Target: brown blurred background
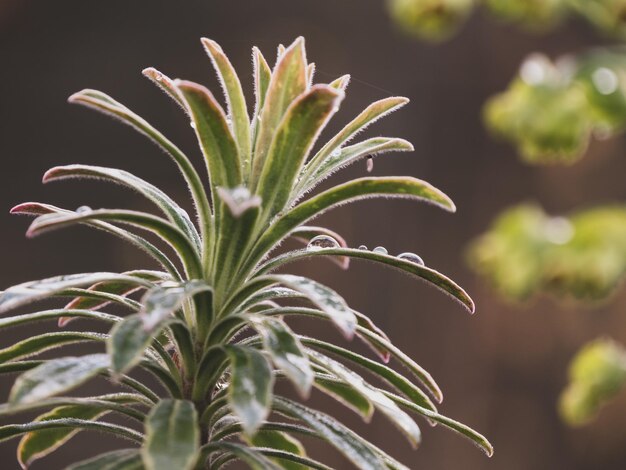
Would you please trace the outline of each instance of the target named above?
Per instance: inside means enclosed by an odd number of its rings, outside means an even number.
[[[172,164],[153,146],[127,128],[94,113],[66,104],[66,96],[85,87],[103,90],[146,117],[198,159],[188,122],[139,72],[152,65],[168,74],[207,83],[218,94],[217,85],[198,38],[211,37],[223,45],[251,93],[251,47],[256,44],[273,60],[277,44],[306,36],[309,59],[318,63],[317,81],[329,81],[346,72],[354,75],[348,97],[326,136],[373,100],[401,94],[412,99],[410,106],[376,124],[367,134],[399,136],[412,140],[416,149],[413,154],[384,155],[375,161],[376,175],[407,174],[428,180],[448,193],[458,205],[458,213],[450,216],[431,207],[403,201],[370,201],[334,210],[319,221],[343,234],[350,245],[385,245],[391,252],[414,251],[469,290],[479,307],[473,318],[440,293],[393,272],[355,263],[346,273],[323,261],[293,267],[335,287],[353,307],[370,315],[396,343],[433,374],[447,396],[440,410],[486,434],[497,448],[494,458],[488,459],[463,439],[421,421],[424,436],[422,448],[413,452],[394,429],[378,418],[367,427],[346,412],[339,415],[413,469],[568,469],[626,469],[626,396],[609,406],[591,426],[570,430],[557,419],[555,401],[565,382],[566,364],[581,343],[604,333],[626,342],[625,292],[600,307],[582,309],[541,299],[526,307],[505,304],[467,270],[462,253],[469,240],[483,231],[499,211],[519,201],[538,200],[554,213],[626,198],[624,138],[594,144],[584,161],[570,168],[529,168],[518,161],[512,148],[494,142],[484,131],[479,113],[486,97],[504,88],[527,53],[540,50],[553,55],[578,51],[603,42],[588,26],[571,22],[548,36],[530,36],[477,12],[456,38],[441,45],[422,44],[397,32],[386,15],[383,0],[148,0],[89,2],[78,0],[0,0],[0,261],[0,287],[56,274],[101,270],[120,270],[151,266],[142,255],[106,236],[78,228],[31,240],[23,236],[28,221],[7,215],[13,204],[33,199],[71,208],[80,206],[149,208],[135,194],[96,182],[40,185],[40,176],[51,166],[76,162],[124,168],[160,186],[180,201],[187,195]],[[49,459],[34,464],[33,469],[58,469],[71,459],[86,457],[120,444],[108,438],[87,433]],[[0,469],[15,469],[15,441],[0,445]],[[33,331],[20,329],[1,334],[2,348]],[[340,173],[334,181],[365,174],[364,163]],[[331,452],[327,462],[336,469],[350,468]],[[4,401],[11,383],[0,380],[0,393]],[[323,330],[324,325],[312,324],[307,328]]]

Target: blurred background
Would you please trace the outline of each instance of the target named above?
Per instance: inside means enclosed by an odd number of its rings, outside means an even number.
[[[317,63],[316,81],[328,82],[347,72],[354,77],[342,108],[324,135],[330,135],[372,101],[397,94],[411,98],[410,105],[371,127],[368,134],[404,137],[415,144],[414,154],[386,154],[375,160],[375,175],[409,175],[427,180],[450,195],[459,207],[456,215],[406,201],[369,201],[334,210],[318,222],[340,232],[350,245],[385,246],[392,253],[415,251],[432,267],[452,277],[469,291],[479,307],[473,317],[436,291],[393,272],[355,262],[347,272],[324,260],[292,267],[336,288],[354,308],[368,314],[400,347],[433,374],[446,395],[440,411],[483,432],[496,447],[491,460],[461,438],[421,421],[424,435],[422,447],[414,452],[391,426],[378,418],[366,426],[346,412],[339,416],[411,468],[448,469],[626,469],[626,395],[609,404],[591,425],[570,429],[558,417],[556,403],[566,379],[567,364],[580,345],[603,334],[625,343],[624,291],[602,303],[584,307],[543,297],[523,305],[504,301],[466,267],[465,252],[469,241],[486,230],[493,218],[507,206],[537,200],[551,213],[560,213],[626,199],[624,137],[593,143],[582,161],[569,167],[530,167],[519,161],[512,146],[494,141],[484,129],[480,110],[488,97],[505,88],[528,53],[539,50],[553,57],[607,43],[585,22],[573,19],[547,35],[530,35],[499,22],[478,9],[457,36],[441,44],[423,43],[400,32],[388,17],[383,0],[323,0],[294,2],[290,0],[149,0],[90,2],[75,0],[0,0],[0,260],[0,287],[58,274],[152,267],[143,255],[104,235],[76,228],[27,241],[23,234],[29,221],[9,216],[10,207],[24,201],[42,201],[73,209],[79,206],[147,208],[141,199],[126,190],[94,182],[41,185],[44,170],[59,164],[80,163],[124,168],[152,182],[183,203],[188,197],[174,166],[141,136],[97,114],[65,103],[70,94],[86,87],[103,90],[148,119],[199,160],[192,132],[179,110],[141,75],[141,69],[152,65],[170,76],[204,82],[218,95],[218,85],[198,40],[204,35],[220,42],[251,93],[251,47],[257,44],[270,59],[279,43],[289,43],[300,34],[306,38],[309,59]],[[117,446],[110,438],[85,433],[57,453],[33,465],[32,469],[60,469],[70,460]],[[0,445],[1,468],[14,469],[14,441]],[[0,336],[2,348],[33,332],[16,329]],[[336,175],[335,181],[366,174],[364,163]],[[329,451],[325,462],[337,469],[350,468],[339,456]],[[6,376],[0,380],[2,400],[6,398],[11,383]],[[313,323],[302,326],[310,331],[324,327]],[[336,410],[330,402],[324,409]]]

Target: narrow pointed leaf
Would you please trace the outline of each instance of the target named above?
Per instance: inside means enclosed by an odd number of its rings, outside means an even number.
[[[200,277],[202,271],[198,251],[194,243],[185,233],[169,222],[159,217],[138,211],[100,209],[78,213],[43,215],[34,220],[27,232],[27,236],[32,237],[45,232],[92,220],[101,221],[109,221],[133,226],[151,232],[165,241],[173,248],[184,264],[189,277]]]
[[[391,399],[400,405],[408,409],[427,417],[433,421],[441,424],[447,428],[452,430],[468,439],[481,449],[487,456],[491,457],[494,451],[493,447],[489,441],[482,435],[468,426],[465,425],[431,410],[427,410],[404,399],[388,392],[382,391]]]
[[[373,197],[406,198],[424,201],[453,212],[455,207],[451,200],[443,193],[428,183],[411,177],[370,177],[353,180],[325,191],[299,204],[278,218],[257,242],[249,259],[248,267],[252,268],[256,263],[289,234],[292,230],[332,208],[342,204]]]
[[[41,280],[28,282],[11,287],[0,294],[0,313],[3,313],[11,309],[19,307],[35,301],[50,297],[68,288],[85,286],[100,282],[115,281],[128,283],[130,285],[135,285],[147,287],[152,287],[152,283],[143,279],[131,276],[114,273],[94,273],[78,274],[58,276]]]
[[[43,183],[74,178],[90,178],[110,181],[137,191],[152,202],[166,215],[168,219],[186,234],[199,248],[200,239],[195,227],[191,221],[187,212],[162,191],[153,185],[130,173],[122,170],[110,168],[76,164],[64,166],[55,167],[47,171],[43,178]]]
[[[281,369],[285,373],[298,389],[301,395],[305,397],[309,395],[311,387],[313,383],[314,376],[307,356],[304,352],[300,342],[288,326],[280,320],[269,317],[261,318],[253,323],[254,327],[258,331],[262,338],[264,349],[269,354],[277,368]]]
[[[80,357],[68,357],[51,360],[22,374],[16,381],[10,393],[9,402],[15,404],[31,403],[72,389],[90,379],[109,367],[110,361],[106,354],[94,354]]]
[[[425,281],[433,285],[462,304],[470,313],[474,313],[475,307],[473,300],[463,289],[450,279],[432,268],[390,255],[372,251],[346,248],[322,248],[315,250],[302,250],[290,252],[274,258],[260,268],[258,273],[265,273],[273,270],[283,265],[300,259],[318,256],[342,256],[380,263]]]
[[[290,453],[297,456],[306,457],[306,452],[302,444],[297,440],[285,432],[269,430],[260,430],[249,440],[250,444],[257,447],[274,449]],[[299,463],[287,461],[280,459],[274,459],[275,463],[285,470],[306,470],[309,468]]]
[[[0,362],[7,362],[39,354],[59,347],[78,343],[95,341],[96,342],[102,342],[107,339],[107,335],[93,332],[53,332],[32,336],[0,350]]]
[[[334,354],[363,368],[378,378],[384,380],[406,396],[414,403],[422,407],[436,412],[437,411],[434,405],[424,392],[405,377],[389,367],[372,360],[361,355],[336,345],[326,342],[306,337],[300,337],[300,341],[305,345],[314,347]]]
[[[346,382],[326,374],[315,373],[315,386],[319,389],[362,417],[364,421],[369,422],[374,412],[374,407],[371,401],[359,391]]]
[[[138,449],[126,449],[108,452],[87,460],[69,466],[66,470],[144,470],[144,466],[139,453]]]
[[[305,91],[307,86],[306,65],[306,59],[303,38],[298,38],[280,57],[271,77],[265,97],[264,104],[258,120],[258,130],[253,163],[252,182],[257,182],[265,165],[266,158],[275,134],[289,105],[301,94]]]
[[[52,319],[65,320],[61,326],[65,325],[71,320],[78,318],[83,318],[99,320],[108,323],[114,323],[122,319],[116,316],[100,312],[90,310],[70,309],[57,309],[55,310],[49,310],[15,316],[11,317],[7,317],[0,319],[0,329],[2,329],[28,323]]]
[[[317,306],[328,314],[334,323],[347,338],[351,338],[355,331],[357,320],[353,312],[347,305],[344,299],[331,289],[310,279],[304,277],[284,274],[286,275],[271,275],[266,277],[301,293]]]
[[[141,314],[134,314],[124,318],[113,327],[107,342],[107,350],[111,360],[111,368],[116,377],[129,370],[140,362],[146,351],[164,327],[170,322],[175,321],[173,318],[169,319],[164,319],[150,327],[147,327]]]
[[[250,119],[248,113],[245,97],[238,77],[232,65],[220,47],[216,42],[206,38],[202,38],[202,43],[206,51],[210,57],[217,72],[227,101],[229,113],[232,120],[232,125],[240,155],[245,167],[250,163],[244,163],[249,161],[251,149]]]
[[[374,137],[354,145],[345,147],[340,150],[330,154],[320,166],[307,177],[303,176],[297,187],[299,192],[296,197],[300,196],[304,193],[310,191],[322,181],[330,176],[337,171],[346,167],[366,157],[372,157],[377,154],[394,151],[411,151],[415,148],[407,140],[395,138]]]
[[[224,452],[221,456],[215,459],[212,463],[212,468],[219,469],[232,460],[238,459],[244,462],[253,470],[280,470],[282,468],[267,458],[257,449],[251,448],[240,444],[229,442],[211,442],[203,447],[204,452],[209,453],[218,450]]]
[[[234,187],[242,183],[242,170],[241,157],[236,143],[228,125],[226,115],[209,90],[202,86],[188,81],[176,81],[175,84],[180,91],[192,120],[193,126],[197,136],[199,144],[203,152],[212,187]]]
[[[18,460],[21,466],[25,469],[29,467],[33,461],[40,459],[49,454],[63,445],[78,433],[81,429],[73,429],[51,429],[32,432],[25,435],[20,442],[17,451]],[[56,408],[38,417],[35,421],[44,421],[52,419],[60,419],[73,418],[87,420],[95,420],[108,412],[100,408],[87,406],[78,405],[76,406],[65,406]]]
[[[203,281],[197,280],[191,280],[179,284],[163,285],[150,289],[141,300],[142,308],[139,314],[143,321],[144,328],[150,330],[154,330],[158,324],[170,317],[174,312],[181,308],[184,302],[192,298],[197,294],[211,290],[210,286]]]
[[[146,421],[146,436],[144,444],[141,450],[141,456],[147,470],[192,470],[199,456],[200,442],[200,434],[195,407],[191,402],[184,400],[162,400],[152,409]]]
[[[132,441],[135,443],[140,443],[142,439],[142,435],[133,429],[115,424],[70,418],[58,419],[34,422],[24,424],[0,426],[0,442],[11,439],[30,432],[52,429],[79,429],[90,430],[112,434],[118,437]]]
[[[257,193],[263,201],[263,211],[266,217],[270,217],[282,210],[289,199],[292,185],[305,161],[312,146],[325,125],[338,106],[343,94],[332,88],[325,85],[316,85],[290,105],[280,125],[277,129],[267,153],[258,185]]]
[[[234,411],[241,420],[244,430],[248,436],[252,436],[268,416],[271,404],[273,384],[274,380],[271,368],[266,358],[258,351],[248,348],[228,346],[227,351],[231,362],[232,376],[230,385],[228,389],[228,399]]]
[[[185,180],[191,192],[198,217],[201,230],[210,227],[211,219],[211,209],[202,181],[187,156],[177,147],[146,121],[115,100],[103,93],[93,90],[84,90],[71,96],[68,101],[80,104],[112,116],[129,125],[152,140],[163,149],[170,158],[174,161]],[[207,234],[203,232],[203,240]]]
[[[280,412],[297,419],[305,423],[336,448],[361,470],[388,470],[383,460],[370,448],[362,442],[354,437],[354,433],[337,421],[329,416],[320,412],[314,411],[304,406],[281,397],[274,397],[274,409]]]
[[[109,223],[96,220],[86,220],[84,224],[104,231],[130,243],[141,250],[146,253],[159,263],[173,279],[180,279],[180,275],[176,267],[163,252],[151,243],[141,237],[121,228],[115,226]],[[47,204],[32,202],[28,202],[14,207],[11,211],[12,214],[39,215],[50,214],[61,214],[65,215],[72,214],[75,212],[66,210]]]
[[[367,383],[363,378],[340,363],[313,351],[309,351],[310,357],[320,366],[324,368],[356,389],[369,399],[379,411],[387,416],[392,422],[407,438],[413,447],[417,447],[421,441],[421,433],[419,428],[410,416],[399,408],[391,399]]]
[[[371,104],[349,123],[318,152],[311,160],[307,166],[306,173],[309,175],[316,171],[319,166],[335,151],[340,148],[346,142],[380,118],[400,108],[409,102],[408,98],[400,97],[389,97]]]

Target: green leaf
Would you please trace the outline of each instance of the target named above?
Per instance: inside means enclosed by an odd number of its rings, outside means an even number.
[[[258,269],[257,274],[261,274],[275,269],[282,265],[296,261],[300,259],[318,256],[342,256],[380,263],[425,281],[433,285],[462,304],[471,314],[475,312],[475,303],[463,289],[450,279],[432,268],[394,256],[373,251],[345,248],[320,248],[313,250],[301,250],[289,252],[273,258]]]
[[[160,286],[150,289],[141,300],[142,308],[139,314],[143,321],[145,329],[151,330],[154,333],[156,326],[165,320],[182,307],[184,302],[192,298],[198,293],[210,291],[211,287],[203,281],[197,280],[191,280],[181,283],[163,284]]]
[[[375,137],[351,146],[345,147],[330,154],[320,166],[308,176],[302,176],[301,182],[298,186],[300,193],[293,192],[295,200],[305,192],[309,192],[323,180],[327,178],[337,171],[348,166],[365,157],[371,157],[378,154],[393,151],[413,151],[413,145],[402,139],[395,138]]]
[[[68,357],[50,360],[22,374],[16,381],[10,393],[9,402],[14,405],[34,402],[74,388],[90,379],[109,367],[110,361],[106,354],[94,354],[80,357]]]
[[[363,378],[340,363],[318,353],[310,350],[309,355],[314,362],[332,374],[349,384],[370,400],[379,411],[387,416],[392,422],[407,438],[415,449],[421,441],[421,433],[419,428],[410,416],[399,408],[392,400],[367,383]]]
[[[305,91],[307,86],[306,65],[306,59],[304,45],[304,39],[300,37],[281,55],[272,74],[264,100],[264,105],[258,120],[258,130],[254,156],[252,176],[251,180],[253,184],[257,184],[265,165],[267,155],[277,130],[287,109],[296,98]]]
[[[105,453],[90,459],[69,466],[66,470],[144,470],[144,466],[139,453],[138,449],[123,449]]]
[[[155,186],[128,172],[117,169],[94,166],[73,164],[65,166],[54,167],[46,172],[43,178],[44,183],[61,180],[76,178],[89,178],[110,181],[134,190],[141,194],[156,205],[167,217],[173,223],[200,247],[201,242],[198,234],[186,211],[183,209],[166,194]]]
[[[407,104],[409,100],[403,97],[389,97],[376,102],[372,103],[347,125],[335,136],[326,144],[322,148],[311,160],[307,165],[305,171],[305,178],[313,175],[324,162],[338,149],[346,142],[377,120]],[[342,76],[336,86],[341,86],[343,77]],[[344,86],[347,86],[346,80],[343,80]]]
[[[73,309],[69,310],[63,309],[50,310],[4,318],[0,319],[0,329],[6,328],[28,323],[53,319],[66,319],[61,326],[63,326],[72,319],[83,318],[99,320],[109,323],[113,323],[119,321],[120,317],[100,312],[89,310],[83,310]]]
[[[161,400],[151,411],[146,421],[146,436],[144,444],[141,450],[141,456],[147,470],[171,470],[175,469],[192,470],[199,456],[200,444],[200,433],[197,420],[197,414],[193,403],[185,400]]]
[[[269,354],[277,368],[282,370],[296,386],[303,397],[308,397],[314,378],[307,355],[304,352],[300,342],[288,326],[283,321],[268,317],[259,317],[253,321],[253,326],[260,334],[263,342],[264,350]]]
[[[300,442],[288,434],[284,432],[263,429],[258,432],[249,440],[250,444],[257,447],[274,449],[291,453],[297,456],[306,457],[306,451]],[[286,470],[307,470],[308,467],[296,462],[292,462],[281,459],[273,459],[278,465]]]
[[[159,217],[149,214],[137,211],[100,209],[76,213],[43,215],[34,220],[27,232],[27,236],[32,237],[48,231],[54,230],[78,223],[83,223],[90,220],[109,221],[133,226],[150,232],[167,242],[174,250],[184,264],[188,277],[197,278],[201,276],[202,270],[199,254],[194,243],[185,233],[169,222]]]
[[[124,106],[105,94],[94,90],[84,90],[71,96],[68,101],[72,103],[78,103],[116,118],[129,125],[139,132],[145,135],[157,143],[176,164],[184,178],[191,192],[196,210],[203,239],[207,239],[205,229],[211,228],[211,208],[201,179],[186,155],[147,122]]]
[[[193,82],[176,80],[175,84],[180,91],[192,120],[199,144],[203,152],[211,184],[213,194],[216,187],[234,187],[242,183],[242,170],[239,151],[227,122],[227,118],[223,110],[210,92],[204,87]]]
[[[107,349],[111,362],[111,368],[115,377],[127,371],[140,362],[145,352],[168,322],[175,321],[174,319],[167,319],[163,320],[151,327],[146,327],[145,321],[142,315],[138,314],[134,314],[126,317],[114,326],[107,341]]]
[[[31,465],[33,461],[44,457],[57,449],[68,441],[80,431],[79,429],[74,430],[61,428],[59,429],[51,429],[33,432],[26,434],[20,441],[17,451],[18,460],[21,466],[25,469]],[[76,406],[65,406],[56,408],[38,417],[35,421],[44,421],[52,419],[56,419],[73,418],[85,420],[95,420],[108,412],[100,408],[81,405]]]
[[[455,207],[451,200],[443,193],[428,183],[411,177],[370,177],[353,180],[325,191],[299,204],[278,218],[260,238],[253,249],[246,267],[250,270],[294,229],[330,209],[339,205],[371,197],[389,197],[414,199],[428,202],[449,211],[454,211]]]
[[[213,461],[211,468],[219,469],[231,460],[238,459],[244,462],[253,470],[281,470],[281,467],[265,457],[260,450],[229,442],[211,442],[203,447],[204,454],[207,454],[216,451],[223,451],[224,453]]]
[[[369,422],[374,412],[374,407],[370,400],[349,384],[330,375],[317,373],[315,375],[315,386],[319,389],[359,415],[366,421]]]
[[[385,381],[393,386],[416,404],[433,411],[437,411],[434,405],[424,392],[402,375],[391,368],[344,348],[322,341],[311,338],[299,336],[300,340],[303,344],[330,352],[363,368],[378,378]]]
[[[347,339],[353,336],[357,324],[357,320],[353,312],[347,305],[344,299],[331,289],[315,281],[304,277],[284,274],[285,275],[271,275],[266,277],[303,294],[314,304],[328,314],[331,319]]]
[[[490,458],[493,454],[493,447],[489,441],[481,434],[469,427],[450,418],[448,418],[436,412],[431,411],[414,404],[403,398],[383,390],[379,390],[384,394],[401,406],[418,413],[437,423],[441,424],[445,427],[452,430],[468,439],[485,453]]]
[[[241,420],[246,434],[251,437],[266,419],[270,409],[274,377],[270,366],[266,358],[259,352],[253,349],[233,346],[227,346],[226,350],[231,362],[232,375],[228,390],[228,398],[233,410]]]
[[[274,397],[274,409],[291,417],[300,420],[319,433],[319,435],[336,448],[342,453],[361,470],[388,470],[387,467],[381,457],[359,439],[357,439],[352,431],[334,419],[327,415],[320,412],[314,411],[304,406],[287,399],[280,397]]]
[[[7,362],[35,355],[56,348],[67,345],[93,341],[102,342],[107,339],[107,335],[90,332],[54,332],[29,337],[6,348],[0,350],[0,362]]]
[[[141,250],[146,253],[159,263],[169,274],[171,278],[177,279],[181,278],[176,267],[163,252],[147,240],[128,231],[115,226],[109,223],[95,220],[88,220],[81,223],[104,231],[130,243]],[[17,205],[11,209],[11,214],[39,215],[50,214],[73,214],[74,212],[59,208],[48,204],[44,204],[32,202]]]
[[[315,85],[311,90],[300,96],[289,106],[282,121],[275,134],[266,156],[256,192],[260,195],[263,202],[263,208],[264,220],[268,219],[283,209],[290,197],[291,188],[315,141],[332,114],[338,109],[339,103],[343,97],[343,93],[325,85]]]
[[[113,434],[118,437],[133,441],[135,443],[140,443],[142,439],[142,435],[133,429],[118,425],[88,420],[84,420],[72,418],[58,419],[34,422],[24,424],[0,426],[0,442],[31,432],[52,429],[80,429],[91,430]]]
[[[204,37],[201,41],[215,68],[219,79],[223,88],[228,106],[229,114],[232,120],[233,131],[236,139],[240,157],[245,168],[249,168],[251,149],[250,120],[248,113],[245,97],[238,77],[235,70],[220,46],[216,42]]]
[[[137,277],[104,272],[102,273],[96,273],[78,274],[58,276],[41,280],[33,281],[17,285],[9,288],[0,294],[0,313],[25,305],[32,302],[50,297],[68,288],[90,285],[98,282],[115,281],[126,282],[131,285],[135,285],[149,287],[153,287],[152,283]]]

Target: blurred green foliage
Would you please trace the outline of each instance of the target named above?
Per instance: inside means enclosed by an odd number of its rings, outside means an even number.
[[[474,0],[388,0],[390,14],[395,21],[405,32],[427,40],[441,41],[450,38],[465,20],[474,6]]]
[[[387,0],[391,17],[406,31],[428,40],[443,40],[455,34],[476,5],[483,5],[499,19],[517,24],[525,29],[533,31],[545,31],[560,23],[562,19],[572,15],[582,17],[604,33],[616,37],[626,37],[626,0]]]
[[[469,247],[468,256],[471,267],[488,279],[499,292],[509,299],[524,300],[537,293],[549,293],[561,298],[572,298],[582,300],[601,300],[613,292],[626,273],[626,208],[622,206],[601,207],[579,212],[569,217],[551,217],[536,205],[525,204],[507,210],[498,217],[488,232],[476,239]]]
[[[484,116],[487,125],[493,133],[513,142],[517,147],[520,154],[526,161],[534,164],[559,163],[573,163],[583,155],[592,135],[602,138],[606,138],[622,131],[626,126],[626,55],[623,49],[604,49],[589,52],[577,58],[564,57],[553,63],[542,54],[533,54],[524,61],[517,76],[506,91],[491,98],[485,105]]]
[[[569,384],[560,397],[559,407],[561,415],[566,422],[572,425],[581,425],[586,423],[596,415],[601,406],[618,394],[626,385],[626,350],[620,345],[609,339],[597,339],[583,347],[574,358],[569,369]]]

